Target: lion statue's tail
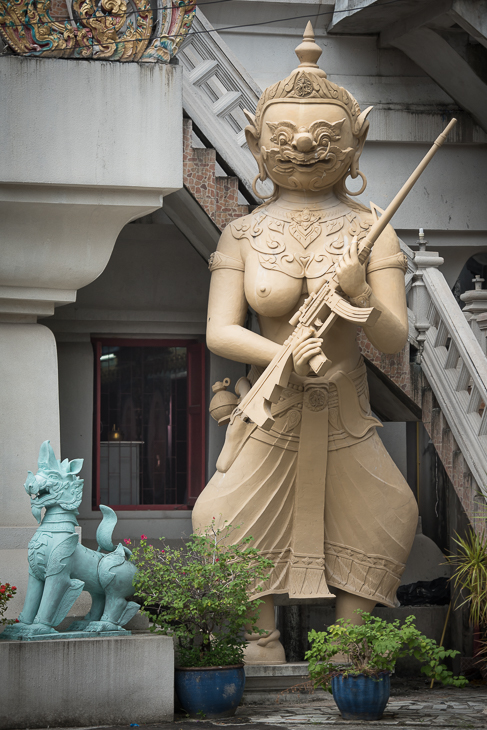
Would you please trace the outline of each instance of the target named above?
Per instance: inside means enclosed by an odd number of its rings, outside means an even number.
[[[104,550],[107,552],[112,552],[116,549],[112,541],[112,537],[113,531],[117,522],[117,514],[109,507],[104,505],[100,505],[100,509],[103,515],[103,518],[97,529],[96,535],[96,539],[99,547],[99,551]],[[130,555],[131,551],[123,545],[123,549],[126,555]]]

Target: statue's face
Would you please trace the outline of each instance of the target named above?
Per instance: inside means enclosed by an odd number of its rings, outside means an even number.
[[[324,102],[309,103],[279,102],[268,106],[263,115],[261,133],[258,145],[269,176],[273,182],[282,188],[306,191],[318,191],[333,187],[347,172],[359,145],[359,140],[353,136],[349,117],[343,108],[335,104]]]

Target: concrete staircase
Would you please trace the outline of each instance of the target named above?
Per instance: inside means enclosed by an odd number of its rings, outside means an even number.
[[[444,261],[436,253],[423,250],[414,253],[404,244],[403,249],[409,260],[407,280],[410,327],[408,343],[402,351],[394,355],[385,355],[374,348],[361,330],[358,337],[360,348],[372,372],[370,379],[372,401],[376,400],[379,415],[390,415],[379,413],[381,408],[395,409],[396,420],[421,420],[433,443],[470,523],[480,532],[485,526],[487,487],[487,413],[485,406],[487,399],[487,359],[484,352],[484,333],[479,330],[475,317],[468,321],[460,309],[444,277],[438,269]],[[403,417],[397,418],[398,408],[403,408]],[[380,380],[384,388],[380,391]]]
[[[238,204],[238,178],[231,176],[218,176],[216,172],[217,163],[215,150],[203,147],[193,147],[193,125],[191,119],[183,119],[183,181],[185,186],[220,230],[224,229],[230,222],[248,213],[248,206]]]

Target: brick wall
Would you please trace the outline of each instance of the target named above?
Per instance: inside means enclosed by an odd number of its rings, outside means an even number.
[[[191,193],[220,230],[234,220],[247,214],[249,207],[238,204],[238,178],[230,176],[226,177],[216,175],[216,153],[214,149],[200,148],[194,148],[192,144],[193,136],[192,123],[190,119],[185,119],[183,126],[183,181],[185,186]]]

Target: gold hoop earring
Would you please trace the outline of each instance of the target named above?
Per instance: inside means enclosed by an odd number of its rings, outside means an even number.
[[[357,170],[357,175],[360,176],[363,182],[362,186],[359,191],[355,192],[349,191],[346,186],[345,181],[350,175],[350,171],[347,175],[343,183],[344,190],[346,194],[353,197],[361,195],[365,190],[367,186],[367,179],[365,175],[359,170]]]
[[[273,183],[274,187],[272,194],[268,195],[263,195],[258,192],[256,188],[257,181],[260,180],[260,174],[261,173],[257,174],[253,181],[252,185],[252,189],[256,197],[257,197],[263,200],[267,200],[273,197],[276,191],[276,187],[275,183]],[[268,178],[266,177],[263,182]]]

